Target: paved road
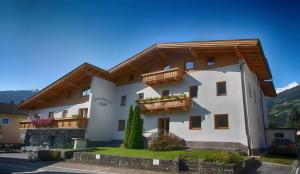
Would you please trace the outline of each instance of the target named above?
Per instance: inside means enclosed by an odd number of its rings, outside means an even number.
[[[21,174],[25,173],[44,174],[73,174],[80,173],[84,174],[88,173],[93,174],[142,174],[140,173],[147,174],[157,174],[162,172],[156,172],[141,170],[135,170],[120,168],[105,167],[103,166],[89,165],[77,164],[66,162],[29,162],[27,159],[27,155],[23,153],[0,153],[0,174]],[[291,166],[277,166],[266,164],[259,164],[249,170],[246,174],[289,174],[291,170]]]

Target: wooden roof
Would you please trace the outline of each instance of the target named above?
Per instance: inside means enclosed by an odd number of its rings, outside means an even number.
[[[141,62],[146,62],[146,59],[150,60],[149,54],[157,54],[161,58],[166,57],[166,53],[188,52],[195,57],[204,53],[233,53],[241,59],[244,59],[251,70],[255,73],[260,81],[260,85],[263,91],[266,96],[276,96],[276,92],[272,80],[271,82],[272,76],[260,42],[258,39],[250,39],[246,40],[227,40],[211,41],[183,42],[161,43],[153,45],[106,71],[93,65],[86,63],[83,64],[51,84],[43,89],[35,95],[19,105],[19,108],[28,110],[34,101],[38,101],[44,97],[54,94],[57,90],[61,90],[67,87],[73,86],[77,83],[89,77],[96,76],[113,82],[129,69],[138,70],[139,67],[133,66],[136,64],[141,64]]]

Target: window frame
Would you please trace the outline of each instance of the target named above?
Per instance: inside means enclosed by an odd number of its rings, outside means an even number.
[[[81,91],[81,97],[89,96],[91,93],[91,88],[89,87],[85,87],[87,88],[83,88]]]
[[[118,120],[118,131],[125,131],[126,127],[126,120]],[[123,130],[120,123],[122,122],[123,123],[122,127],[123,125]]]
[[[54,112],[52,111],[48,113],[48,118],[54,118]]]
[[[218,81],[220,82],[216,82],[216,92],[217,96],[227,96],[227,82],[225,81]],[[225,83],[225,93],[224,94],[220,94],[218,88],[219,90],[218,86],[219,84],[223,84],[221,83]]]
[[[79,108],[78,111],[78,115],[83,118],[87,118],[88,114],[88,108]],[[80,114],[85,112],[81,112],[85,110],[86,110],[85,114],[86,112],[86,116],[84,115],[82,115]]]
[[[189,89],[189,97],[192,98],[197,98],[198,96],[198,85],[192,85],[194,86],[190,86]],[[196,94],[195,92],[196,96],[192,96],[192,88],[196,88]]]
[[[201,115],[197,115],[193,116],[190,116],[189,119],[189,129],[192,130],[202,130],[202,119]],[[192,127],[192,119],[194,118],[198,118],[196,117],[200,117],[200,127]]]
[[[195,69],[195,65],[194,61],[190,60],[191,61],[185,61],[184,64],[184,70],[188,70],[186,71],[191,70]],[[192,68],[187,69],[189,68],[187,68],[187,63],[192,63]]]
[[[214,128],[217,129],[229,129],[229,118],[228,114],[215,114],[214,117]],[[226,116],[227,118],[227,127],[224,127],[218,126],[218,128],[216,123],[217,123],[216,119],[217,117],[221,117],[222,116]]]
[[[34,119],[40,119],[41,118],[41,114],[39,113],[34,113]]]
[[[144,99],[144,93],[138,93],[138,98],[139,100]]]
[[[120,106],[126,106],[127,100],[127,96],[126,95],[122,95],[121,97]]]
[[[171,69],[171,65],[169,64],[167,64],[163,66],[162,70],[167,70]]]

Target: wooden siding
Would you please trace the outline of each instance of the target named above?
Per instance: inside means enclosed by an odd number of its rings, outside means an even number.
[[[20,128],[23,129],[41,128],[85,128],[87,127],[88,119],[89,118],[62,118],[60,119],[55,119],[51,125],[44,127],[45,126],[38,127],[35,125],[29,120],[24,121],[20,121]]]

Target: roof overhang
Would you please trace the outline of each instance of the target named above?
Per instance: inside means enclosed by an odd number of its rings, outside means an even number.
[[[35,103],[40,103],[44,102],[43,100],[45,97],[58,95],[60,90],[65,88],[68,87],[75,87],[77,82],[87,77],[91,77],[95,76],[109,81],[113,81],[113,80],[109,75],[107,71],[97,67],[88,63],[83,63],[83,64],[73,70],[64,76],[54,82],[48,86],[44,88],[36,94],[22,103],[18,106],[19,109],[28,110],[30,110],[32,105]]]

